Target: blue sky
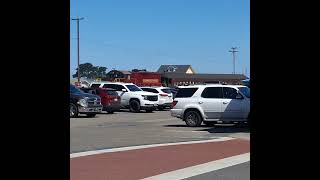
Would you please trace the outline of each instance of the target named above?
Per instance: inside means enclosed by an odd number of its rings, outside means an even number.
[[[250,0],[89,0],[71,0],[70,3],[71,8],[70,13],[72,18],[78,16],[86,18],[80,22],[80,63],[89,62],[97,66],[104,66],[108,68],[108,71],[114,68],[120,70],[131,70],[135,68],[143,69],[145,68],[149,71],[155,71],[163,64],[190,64],[197,73],[232,73],[233,68],[232,59],[232,55],[229,51],[231,47],[238,47],[239,52],[236,55],[236,73],[243,73],[247,67],[247,75],[250,76]],[[70,50],[71,74],[74,74],[77,63],[77,44],[76,21],[70,21]]]

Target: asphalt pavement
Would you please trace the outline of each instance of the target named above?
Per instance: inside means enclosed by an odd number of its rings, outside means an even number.
[[[85,116],[70,119],[70,153],[93,150],[102,149],[150,144],[165,143],[201,140],[212,139],[218,137],[234,137],[246,139],[250,139],[250,133],[248,127],[237,127],[225,125],[226,126],[211,127],[203,125],[200,127],[187,127],[181,119],[171,117],[169,111],[156,111],[152,113],[132,113],[124,110],[124,111],[111,114],[103,113],[94,118],[88,118]]]
[[[76,154],[80,152],[84,152],[102,150],[108,150],[114,148],[128,147],[169,143],[212,140],[214,141],[221,138],[230,137],[235,140],[227,141],[219,146],[219,141],[215,144],[209,143],[205,143],[201,145],[178,145],[174,148],[167,146],[138,150],[132,150],[121,152],[114,152],[78,157],[70,158],[71,179],[87,179],[93,177],[104,179],[104,177],[116,177],[113,179],[141,179],[137,177],[145,177],[157,175],[158,172],[161,180],[162,173],[187,167],[208,162],[213,160],[226,157],[249,152],[250,136],[249,128],[245,126],[221,125],[212,127],[204,125],[200,127],[187,127],[181,119],[171,117],[169,111],[156,111],[152,113],[134,113],[125,110],[112,114],[102,113],[93,118],[88,118],[85,116],[70,119],[70,154]],[[195,180],[200,179],[209,180],[246,180],[250,179],[250,161],[222,168],[217,170],[204,172],[195,176],[185,176],[187,180]],[[123,166],[128,166],[126,172],[131,172],[131,178],[123,176]],[[204,153],[196,154],[201,148]],[[142,160],[150,158],[148,161]],[[150,170],[145,171],[146,167]],[[189,150],[182,150],[186,148]]]

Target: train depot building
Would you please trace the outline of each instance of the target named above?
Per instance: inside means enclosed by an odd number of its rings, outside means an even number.
[[[196,73],[193,68],[189,65],[161,65],[157,72],[161,74],[161,82],[169,86],[189,85],[196,84],[218,83],[225,84],[242,84],[243,79],[244,80],[249,78],[242,74],[214,74]]]
[[[249,78],[242,74],[212,74],[198,73],[193,69],[191,65],[161,65],[157,72],[149,72],[145,70],[137,70],[137,69],[130,71],[112,70],[107,73],[107,77],[102,80],[116,82],[130,82],[135,84],[139,86],[168,86],[170,87],[184,85],[201,84],[210,83],[233,84],[243,84],[242,81]]]

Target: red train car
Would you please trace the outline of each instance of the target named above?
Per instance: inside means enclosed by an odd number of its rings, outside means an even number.
[[[131,72],[130,77],[124,81],[129,82],[136,84],[138,86],[162,86],[161,81],[161,75],[160,73],[150,72]]]

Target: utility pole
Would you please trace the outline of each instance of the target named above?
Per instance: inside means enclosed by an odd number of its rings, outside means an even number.
[[[235,53],[239,51],[236,51],[237,48],[235,47],[230,48],[233,49],[228,51],[231,52],[232,52],[233,56],[233,74],[235,74]]]
[[[79,17],[75,18],[72,18],[72,20],[76,20],[77,22],[77,63],[78,71],[77,69],[78,73],[78,83],[80,83],[80,66],[79,68],[80,63],[80,59],[79,46],[80,41],[79,28],[79,21],[84,19],[83,17],[79,18]]]

